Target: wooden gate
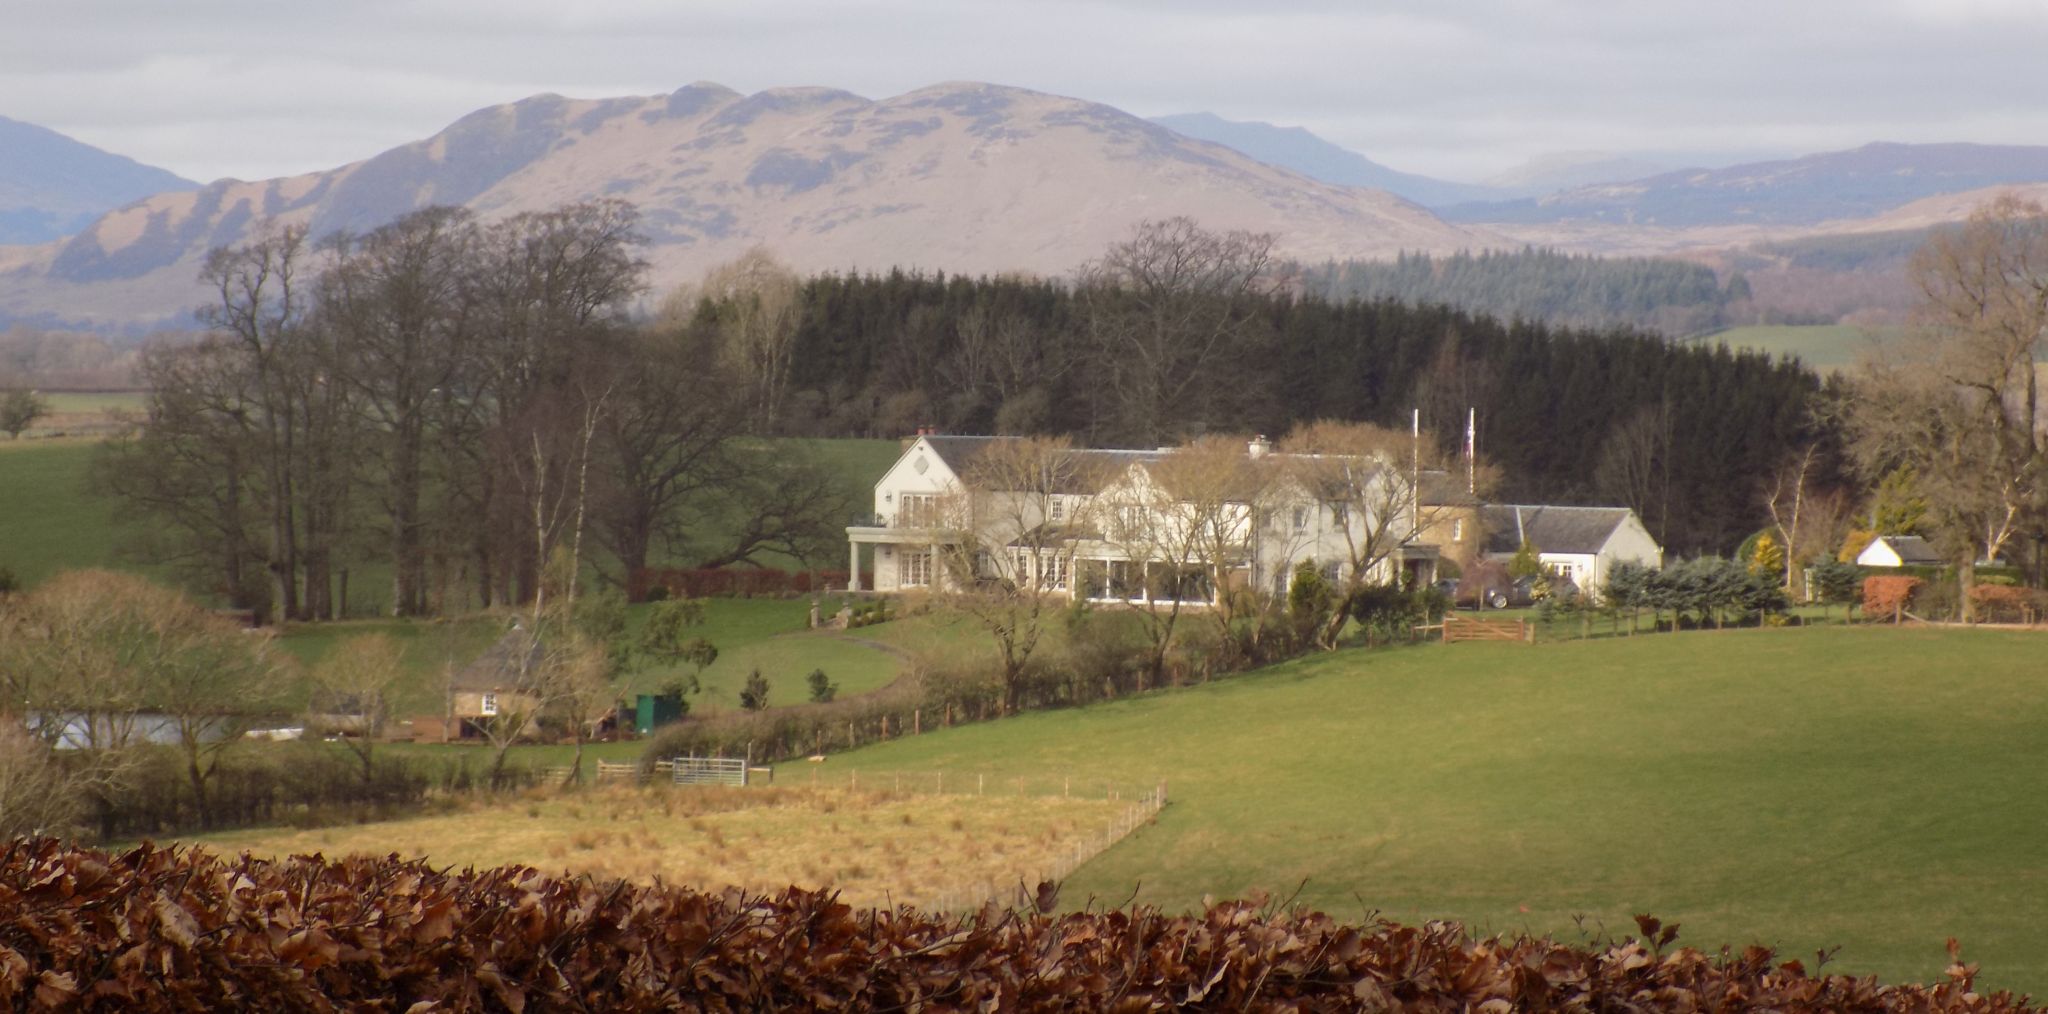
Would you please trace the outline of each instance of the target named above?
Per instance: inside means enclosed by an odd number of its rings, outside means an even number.
[[[1442,629],[1444,643],[1448,644],[1460,641],[1533,641],[1528,621],[1519,619],[1476,619],[1452,613],[1445,615]]]

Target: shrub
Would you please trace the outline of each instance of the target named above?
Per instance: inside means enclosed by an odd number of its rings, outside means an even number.
[[[1892,619],[1895,612],[1903,611],[1915,593],[1925,582],[1919,577],[1885,575],[1868,577],[1863,581],[1862,609],[1867,619]]]
[[[1997,622],[2033,623],[2042,612],[2044,595],[2036,590],[2000,584],[1977,584],[1971,590],[1971,598],[1978,619]]]
[[[819,703],[829,702],[835,698],[838,688],[836,684],[830,681],[826,673],[821,669],[813,669],[806,679],[809,690],[810,700]]]
[[[740,693],[740,705],[745,711],[756,712],[764,710],[768,707],[769,685],[759,669],[755,668],[750,673]]]

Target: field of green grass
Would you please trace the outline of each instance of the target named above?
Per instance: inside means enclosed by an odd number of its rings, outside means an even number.
[[[1792,325],[1788,326],[1751,326],[1737,327],[1701,337],[1697,341],[1704,344],[1725,344],[1734,349],[1748,349],[1796,357],[1812,369],[1825,373],[1852,368],[1869,349],[1898,339],[1905,329],[1894,327],[1866,327],[1851,325]]]
[[[2048,991],[2037,913],[2048,910],[2048,869],[2039,860],[2048,822],[2038,791],[2048,763],[2048,642],[2030,633],[1826,628],[1684,633],[1552,644],[1472,644],[1330,654],[1187,690],[925,734],[833,757],[833,769],[858,768],[862,778],[909,771],[1055,784],[1060,780],[1169,781],[1173,802],[1157,821],[1084,868],[1067,884],[1066,904],[1134,898],[1176,910],[1261,890],[1341,915],[1461,919],[1480,931],[1624,932],[1638,911],[1683,924],[1681,942],[1708,949],[1763,941],[1811,963],[1815,950],[1841,945],[1828,968],[1900,980],[1937,978],[1953,935],[1992,986]]]
[[[89,495],[84,488],[87,466],[96,442],[66,440],[0,441],[0,567],[10,568],[25,585],[31,585],[63,569],[121,566],[117,551],[122,534],[110,502]]]

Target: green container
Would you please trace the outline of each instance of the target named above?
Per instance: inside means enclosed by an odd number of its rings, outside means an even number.
[[[661,695],[639,694],[637,700],[635,728],[640,735],[650,734],[657,728],[680,720],[684,714],[681,697],[674,695]]]

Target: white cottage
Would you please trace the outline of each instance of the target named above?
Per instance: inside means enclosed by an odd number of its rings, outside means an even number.
[[[1893,569],[1908,566],[1940,566],[1947,562],[1933,546],[1919,536],[1882,536],[1875,539],[1857,556],[1855,563],[1860,566],[1876,568]]]
[[[1488,505],[1479,509],[1486,538],[1486,557],[1502,561],[1510,560],[1524,543],[1535,546],[1540,565],[1554,578],[1571,580],[1582,590],[1602,588],[1613,563],[1631,561],[1653,568],[1662,568],[1662,549],[1631,508],[1536,505]]]

